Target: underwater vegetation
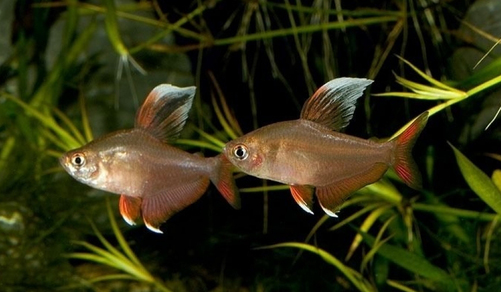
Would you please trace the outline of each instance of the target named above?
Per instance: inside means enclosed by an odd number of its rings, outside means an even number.
[[[195,1],[146,1],[118,0],[86,1],[11,1],[0,1],[0,191],[0,286],[2,291],[498,291],[501,286],[501,234],[498,221],[501,210],[501,136],[499,114],[501,73],[500,22],[500,0],[293,1],[225,0]],[[162,235],[151,232],[142,226],[130,226],[120,217],[119,196],[78,183],[64,171],[57,160],[65,153],[106,134],[134,127],[135,113],[149,92],[159,84],[198,88],[187,122],[173,146],[189,153],[202,153],[204,157],[217,157],[228,142],[269,124],[297,119],[307,98],[325,82],[340,77],[368,78],[375,81],[357,102],[352,121],[342,132],[365,139],[383,141],[399,136],[412,120],[427,110],[430,117],[414,148],[413,156],[423,177],[421,190],[409,189],[391,169],[381,180],[357,191],[343,202],[337,218],[328,217],[314,204],[314,215],[304,212],[291,197],[289,186],[240,173],[234,173],[241,197],[241,210],[233,209],[212,183],[200,199],[161,224]]]

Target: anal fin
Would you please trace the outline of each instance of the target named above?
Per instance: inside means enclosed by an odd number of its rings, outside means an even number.
[[[327,186],[316,188],[316,195],[321,206],[328,216],[337,217],[336,212],[344,201],[349,195],[367,185],[378,181],[388,169],[388,165],[381,163],[377,163],[366,171],[350,177],[335,182]]]
[[[205,177],[200,177],[200,178],[192,182],[176,188],[167,188],[154,195],[145,197],[143,199],[141,207],[143,220],[147,228],[156,233],[163,233],[159,228],[159,226],[177,212],[196,202],[205,192],[209,184],[209,179]]]
[[[313,214],[312,208],[313,202],[313,187],[308,186],[296,185],[291,185],[290,187],[291,193],[294,199],[299,206],[305,211],[311,214]]]
[[[123,195],[120,196],[119,205],[119,209],[122,216],[125,221],[130,225],[136,225],[135,220],[140,216],[141,210],[141,198],[137,197],[134,197]]]

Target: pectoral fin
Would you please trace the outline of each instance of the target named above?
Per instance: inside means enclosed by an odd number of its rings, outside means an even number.
[[[345,77],[331,80],[319,88],[305,103],[301,112],[300,118],[312,121],[328,127],[333,130],[338,131],[342,129],[348,125],[352,117],[355,110],[355,105],[357,100],[363,93],[366,87],[370,85],[373,81],[368,79],[358,78],[351,78]]]
[[[299,206],[305,211],[311,214],[313,214],[312,208],[313,202],[313,187],[307,186],[295,185],[291,185],[290,187],[291,193],[294,199]]]
[[[135,220],[140,216],[141,210],[141,198],[122,195],[120,196],[119,205],[119,209],[122,216],[125,221],[130,225],[136,225]]]
[[[388,165],[381,163],[377,163],[366,171],[350,177],[335,182],[330,185],[316,188],[316,195],[321,206],[328,216],[337,217],[336,212],[345,199],[352,193],[367,185],[378,181],[388,169]]]
[[[209,179],[205,177],[201,177],[201,178],[190,183],[177,188],[169,188],[167,185],[167,189],[160,193],[153,196],[150,196],[143,198],[141,209],[142,211],[143,220],[147,228],[156,233],[163,233],[159,228],[159,226],[173,215],[179,211],[196,202],[205,192],[209,184]]]
[[[155,137],[166,142],[171,142],[176,139],[183,128],[188,117],[188,113],[192,106],[193,99],[197,88],[193,86],[182,88],[167,84],[161,84],[153,89],[148,96],[139,110],[136,117],[135,127],[144,129]]]

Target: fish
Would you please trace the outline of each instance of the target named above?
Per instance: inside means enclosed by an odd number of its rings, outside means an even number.
[[[348,125],[353,116],[357,100],[373,81],[368,79],[343,77],[334,79],[321,86],[304,104],[299,119],[274,123],[257,129],[227,143],[224,148],[223,153],[236,169],[249,175],[289,185],[292,197],[303,210],[312,214],[314,196],[325,213],[334,218],[341,205],[348,196],[358,190],[381,179],[389,167],[393,168],[404,183],[415,189],[420,189],[422,184],[421,174],[411,155],[413,146],[427,122],[428,112],[422,113],[396,138],[383,142],[363,139],[340,132]]]
[[[94,140],[79,148],[67,152],[59,159],[61,166],[76,180],[91,187],[120,195],[119,210],[124,220],[132,226],[141,215],[146,227],[153,232],[162,233],[159,226],[174,214],[197,201],[206,191],[211,181],[232,206],[238,209],[240,205],[238,195],[229,161],[221,154],[214,157],[205,157],[187,152],[171,145],[178,137],[186,122],[196,91],[194,86],[181,88],[170,84],[162,84],[155,87],[149,94],[137,112],[134,128],[116,131]]]

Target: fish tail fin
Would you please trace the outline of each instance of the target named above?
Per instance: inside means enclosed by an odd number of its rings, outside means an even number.
[[[233,166],[229,160],[222,154],[221,154],[213,158],[215,162],[215,169],[211,172],[210,179],[217,189],[230,205],[236,209],[240,209],[241,203],[238,189],[236,186],[235,181],[233,177]]]
[[[422,186],[422,178],[419,170],[412,156],[412,149],[417,139],[427,122],[429,115],[427,111],[420,115],[398,136],[392,141],[396,141],[396,146],[393,167],[400,178],[410,187],[416,189],[420,189]]]

